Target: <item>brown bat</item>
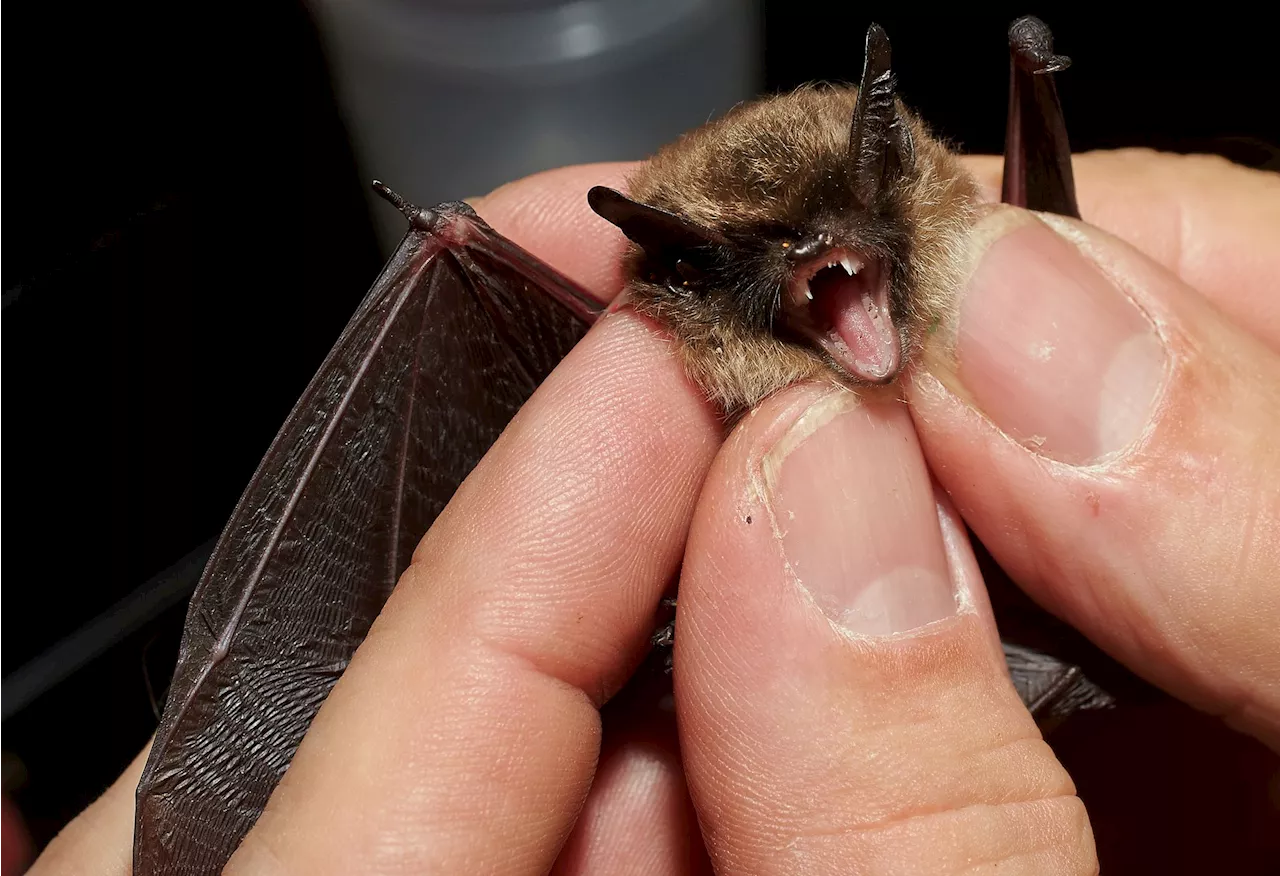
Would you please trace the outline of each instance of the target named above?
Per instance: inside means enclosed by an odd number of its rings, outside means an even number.
[[[369,629],[421,537],[517,410],[592,323],[601,309],[586,292],[493,231],[463,203],[420,210],[375,184],[409,218],[409,232],[286,421],[225,528],[190,603],[177,669],[137,793],[134,875],[218,873],[267,803],[313,717]],[[956,160],[896,99],[888,38],[872,24],[860,87],[808,88],[744,105],[665,148],[630,181],[630,197],[598,187],[589,194],[591,205],[637,244],[628,258],[630,305],[658,319],[675,334],[689,373],[730,416],[794,380],[821,377],[853,386],[889,383],[918,352],[923,334],[948,323],[978,188]],[[1027,17],[1010,27],[1012,66],[1004,199],[1027,207],[1076,215],[1069,149],[1050,72],[1066,67],[1043,23]],[[1078,641],[999,586],[996,570],[988,570],[1012,677],[1025,703],[1042,720],[1111,702],[1077,667]]]

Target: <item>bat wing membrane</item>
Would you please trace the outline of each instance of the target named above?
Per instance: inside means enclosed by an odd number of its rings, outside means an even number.
[[[256,472],[215,548],[191,602],[170,694],[137,791],[134,874],[218,873],[266,804],[320,705],[362,641],[421,538],[457,488],[527,398],[581,336],[599,308],[582,290],[491,230],[463,204],[426,211],[410,231],[294,408]]]

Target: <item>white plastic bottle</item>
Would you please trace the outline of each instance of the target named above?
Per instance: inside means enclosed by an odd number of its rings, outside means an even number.
[[[310,4],[329,58],[336,92],[363,176],[381,178],[408,198],[424,205],[482,194],[498,185],[542,169],[579,162],[641,158],[681,133],[753,95],[759,86],[759,14],[751,0],[314,0]],[[403,234],[403,223],[391,210],[375,209],[382,245],[389,250]]]

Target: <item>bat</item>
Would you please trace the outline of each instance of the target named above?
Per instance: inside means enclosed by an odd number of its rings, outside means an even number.
[[[407,216],[409,231],[294,408],[260,464],[219,540],[190,602],[173,682],[137,791],[133,870],[136,875],[218,873],[261,812],[320,706],[369,629],[421,537],[512,417],[602,310],[585,291],[494,231],[463,202],[422,210],[376,182],[375,188]],[[924,333],[945,317],[962,268],[958,257],[977,208],[977,187],[955,158],[896,97],[888,37],[872,24],[860,86],[807,88],[740,106],[660,151],[631,181],[628,195],[598,186],[587,195],[591,206],[632,240],[626,291],[630,304],[670,328],[689,374],[729,418],[792,381],[819,377],[857,388],[890,383],[918,353]],[[1069,147],[1051,73],[1065,67],[1043,22],[1027,17],[1010,27],[1011,81],[1003,197],[1014,204],[1076,216]],[[1112,697],[1087,679],[1075,657],[1089,650],[1035,608],[1012,599],[1008,615],[1042,636],[1036,641],[1012,639],[996,603],[1011,673],[1021,698],[1041,721],[1109,704]]]

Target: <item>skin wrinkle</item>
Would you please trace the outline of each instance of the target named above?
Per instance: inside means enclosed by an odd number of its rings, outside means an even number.
[[[818,829],[798,831],[791,840],[779,847],[788,847],[797,839],[830,837],[855,838],[934,819],[940,816],[955,815],[962,816],[967,813],[995,809],[1020,807],[1030,803],[1051,803],[1057,800],[1078,800],[1077,795],[1073,792],[1004,800],[996,802],[976,802],[957,807],[941,807],[920,811],[910,814],[892,816],[877,820],[825,830]]]
[[[483,646],[524,660],[539,673],[581,690],[574,678],[583,675],[579,665],[583,659],[602,659],[611,666],[619,658],[624,666],[633,667],[642,658],[646,639],[643,630],[635,629],[629,640],[612,641],[591,636],[588,641],[571,652],[547,651],[544,642],[530,640],[520,621],[528,612],[530,600],[541,601],[544,610],[559,603],[567,606],[577,604],[578,600],[547,598],[558,592],[554,585],[576,576],[549,577],[545,596],[530,588],[528,576],[520,575],[520,594],[512,594],[504,589],[484,600],[473,616],[473,627]],[[601,679],[598,687],[584,692],[598,708],[620,687],[630,673],[629,669],[618,673],[618,677]],[[608,565],[590,567],[580,577],[593,580],[598,575],[613,578],[617,572],[625,572],[635,568],[612,560]],[[627,608],[639,608],[635,599],[627,599]],[[608,588],[597,587],[591,589],[601,592]]]
[[[1076,863],[1082,861],[1092,868],[1085,872],[1097,873],[1097,862],[1092,848],[1091,831],[1087,815],[1082,804],[1077,799],[1072,806],[1070,800],[1063,800],[1065,804],[1070,806],[1073,815],[1065,841],[1073,837],[1077,841],[1070,849],[1054,841],[1051,830],[1041,830],[1031,850],[1002,858],[990,858],[991,863],[1010,862],[1026,857],[1040,858],[1047,854],[1052,855],[1058,866],[1051,870],[1041,866],[1026,871],[1032,873],[1052,872],[1063,869],[1063,865],[1078,869]],[[1039,808],[1063,808],[1056,804]],[[1044,819],[1036,819],[1036,826],[1040,826]],[[1045,801],[1054,804],[1059,801]]]
[[[760,858],[785,857],[794,865],[813,866],[825,858],[826,844],[813,841],[834,840],[835,852],[844,862],[852,858],[867,864],[879,857],[873,847],[877,845],[888,850],[901,867],[904,841],[908,849],[918,843],[918,837],[937,831],[943,836],[953,835],[952,822],[976,822],[975,826],[990,825],[974,832],[979,846],[987,850],[989,861],[1004,861],[1010,858],[1002,851],[1027,836],[1029,827],[1035,828],[1043,818],[1032,818],[1047,806],[1056,809],[1065,804],[1079,815],[1068,825],[1062,825],[1063,838],[1045,837],[1033,849],[1057,851],[1072,861],[1081,858],[1093,861],[1091,834],[1083,805],[1074,794],[1055,794],[996,803],[975,803],[953,808],[889,818],[852,827],[811,828],[777,836],[777,839],[759,835],[750,852],[746,848],[726,851],[725,859],[745,862],[727,872],[758,872]],[[1030,851],[1018,851],[1013,857],[1025,856]],[[747,835],[759,834],[759,830],[750,830]],[[941,824],[940,828],[929,828],[930,824]],[[1012,813],[1004,820],[1001,813]]]
[[[485,804],[485,798],[481,798],[479,809],[475,805],[474,795],[475,777],[473,773],[471,782],[460,783],[443,808],[444,814],[453,813],[454,817],[433,822],[432,829],[447,828],[447,833],[457,834],[457,827],[466,828],[477,816],[491,822],[494,817],[503,816],[509,823],[510,815]],[[488,785],[500,784],[510,788],[511,779],[521,780],[521,752],[509,746],[496,754],[488,750],[480,752],[481,761],[474,765],[484,768],[479,780]],[[423,806],[406,805],[407,801],[400,801],[395,811],[407,811],[407,817],[401,820],[408,830],[387,831],[385,819],[379,816],[380,833],[384,836],[391,835],[402,840],[400,847],[403,852],[431,847],[421,838],[430,835],[433,831],[425,831],[422,819]],[[520,833],[536,835],[547,825],[537,819],[529,828],[521,828]],[[414,865],[412,861],[383,862],[394,866],[395,871]],[[520,844],[525,856],[532,854],[527,841],[523,839]],[[463,720],[450,730],[451,734],[464,729],[467,722]],[[546,781],[538,781],[533,787],[537,789],[547,785]],[[435,858],[438,864],[446,862],[446,858]],[[545,807],[538,807],[537,812],[547,811]],[[520,783],[528,788],[528,781]],[[581,794],[587,793],[584,786]]]
[[[927,803],[919,792],[908,794],[912,814],[942,813],[956,809],[956,802],[967,799],[972,803],[1024,802],[1050,796],[1074,795],[1072,783],[1032,724],[1010,739],[992,739],[981,747],[957,750],[946,766],[920,771],[908,763],[898,763],[894,783],[917,782],[930,787]],[[874,772],[872,762],[888,751],[896,762],[903,761],[897,740],[905,737],[924,740],[926,744],[951,737],[946,716],[939,716],[932,722],[899,721],[885,726],[883,735],[860,734],[849,741],[847,753],[834,752],[826,765],[812,769],[815,776],[836,773],[843,765],[851,776]],[[850,822],[845,807],[836,805],[829,814],[851,827],[897,820],[901,817],[902,799],[885,799],[882,805],[866,813],[866,817]],[[812,800],[812,809],[832,808],[828,787],[820,799]],[[1008,776],[1017,780],[1008,784],[992,784],[983,780],[990,776]],[[843,787],[837,789],[837,800],[849,795],[854,789]],[[872,781],[866,791],[879,790],[879,782]],[[811,821],[813,811],[798,813]],[[1021,770],[1010,769],[1014,763],[1022,764]],[[1039,767],[1033,775],[1028,765]],[[852,804],[862,810],[866,803]]]
[[[643,635],[632,636],[631,641],[599,642],[590,650],[611,664],[617,663],[629,667],[611,676],[601,677],[589,690],[573,678],[573,670],[566,663],[575,662],[560,655],[540,655],[538,645],[524,641],[520,635],[511,635],[504,624],[497,630],[488,629],[479,633],[483,648],[518,659],[538,674],[566,685],[583,694],[596,709],[600,708],[622,687],[634,666],[641,659],[646,639]]]

